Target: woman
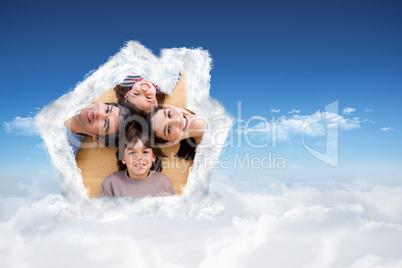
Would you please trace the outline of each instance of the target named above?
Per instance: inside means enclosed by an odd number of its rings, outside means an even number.
[[[180,143],[180,148],[177,157],[189,160],[193,159],[195,155],[195,149],[201,142],[206,124],[205,118],[195,114],[187,110],[173,106],[169,107],[156,109],[147,115],[147,121],[151,128],[154,134],[156,142],[163,142],[167,145],[171,146]]]

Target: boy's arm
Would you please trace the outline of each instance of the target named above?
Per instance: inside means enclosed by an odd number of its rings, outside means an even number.
[[[176,191],[174,189],[172,180],[168,177],[166,175],[167,181],[167,190],[166,192],[170,195],[176,195]]]
[[[99,195],[98,197],[110,197],[114,196],[110,181],[111,180],[106,181],[107,177],[102,183]]]

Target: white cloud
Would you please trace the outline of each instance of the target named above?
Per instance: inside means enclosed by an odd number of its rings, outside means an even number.
[[[375,110],[370,108],[366,108],[365,107],[364,112],[372,112]]]
[[[347,107],[348,108],[344,108],[342,112],[342,113],[346,115],[350,115],[357,110],[355,108]]]
[[[376,122],[368,119],[364,119],[363,122],[365,123],[376,124]]]
[[[49,192],[54,193],[60,193],[59,182],[53,178],[55,172],[46,171],[51,175],[43,175],[39,177],[34,180],[30,177],[23,177],[21,174],[17,175],[0,175],[0,196],[10,198],[14,198],[20,196],[29,197],[27,198],[37,199],[45,197]],[[30,172],[30,175],[34,175],[44,172],[38,171]]]
[[[292,114],[296,113],[295,114],[301,113],[300,112],[300,110],[293,109],[287,113]]]
[[[281,111],[279,109],[275,109],[273,108],[269,111],[272,113],[278,113]]]
[[[20,117],[18,116],[15,118],[10,122],[3,122],[3,125],[7,133],[12,134],[14,134],[18,136],[39,136],[39,132],[36,126],[34,119],[31,117]]]
[[[243,124],[241,129],[237,130],[237,133],[254,133],[257,135],[272,135],[273,132],[279,140],[285,140],[302,135],[302,130],[304,135],[312,137],[320,137],[326,135],[326,130],[333,128],[337,123],[340,130],[350,130],[360,128],[361,119],[357,117],[351,118],[346,118],[338,114],[326,112],[316,113],[312,115],[300,115],[296,114],[290,117],[283,116],[278,118],[274,121],[269,122],[267,118],[259,116],[251,117],[260,120],[259,124],[253,125],[247,123]],[[303,128],[304,126],[308,127]]]
[[[310,185],[302,187],[275,181],[256,188],[253,177],[239,185],[233,184],[237,175],[233,172],[228,179],[213,184],[210,190],[224,196],[227,207],[225,215],[212,221],[139,217],[134,220],[122,219],[110,223],[88,220],[55,221],[49,214],[49,207],[62,197],[51,195],[38,201],[0,198],[0,207],[13,205],[14,209],[8,219],[0,219],[0,259],[4,267],[108,267],[112,265],[118,267],[170,267],[264,267],[303,267],[400,268],[402,263],[400,252],[402,244],[402,187],[373,186],[361,188],[357,185],[336,185],[320,190]],[[103,213],[108,217],[115,217],[113,207],[103,207]],[[135,209],[136,203],[126,209]]]
[[[390,127],[383,127],[385,128],[380,128],[381,130],[385,132],[392,131],[397,131],[397,130]]]
[[[402,266],[402,259],[390,258],[383,257],[370,254],[368,254],[362,258],[355,261],[350,268],[401,268]]]

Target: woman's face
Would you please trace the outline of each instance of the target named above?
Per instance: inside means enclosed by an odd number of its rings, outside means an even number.
[[[153,125],[156,136],[171,142],[178,141],[188,138],[188,133],[192,126],[194,122],[193,115],[186,110],[176,107],[169,107],[171,108],[162,109],[158,110],[154,115],[151,121]]]
[[[147,113],[151,111],[153,108],[157,106],[156,92],[156,88],[155,87],[151,82],[144,79],[140,81],[139,81],[134,84],[127,97],[127,101],[141,110]]]

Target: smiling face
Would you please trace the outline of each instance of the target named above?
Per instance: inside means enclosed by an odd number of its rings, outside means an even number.
[[[138,108],[146,113],[150,112],[154,107],[157,107],[156,90],[155,86],[151,82],[144,79],[142,79],[134,84],[131,90],[128,92],[126,100]]]
[[[118,132],[119,117],[120,109],[112,105],[102,103],[96,104],[91,104],[85,108],[76,116],[77,122],[81,133],[93,136],[102,135],[106,135],[110,133],[114,133]]]
[[[187,110],[176,107],[169,107],[171,108],[161,109],[156,112],[151,120],[155,134],[158,137],[166,140],[172,142],[179,141],[189,137],[189,132],[194,126],[194,122],[193,115],[188,112]]]
[[[155,161],[156,157],[153,152],[151,148],[146,148],[140,138],[134,144],[130,143],[126,148],[124,154],[124,158],[122,162],[127,165],[128,174],[131,179],[144,179],[147,177],[152,166],[152,162]]]

